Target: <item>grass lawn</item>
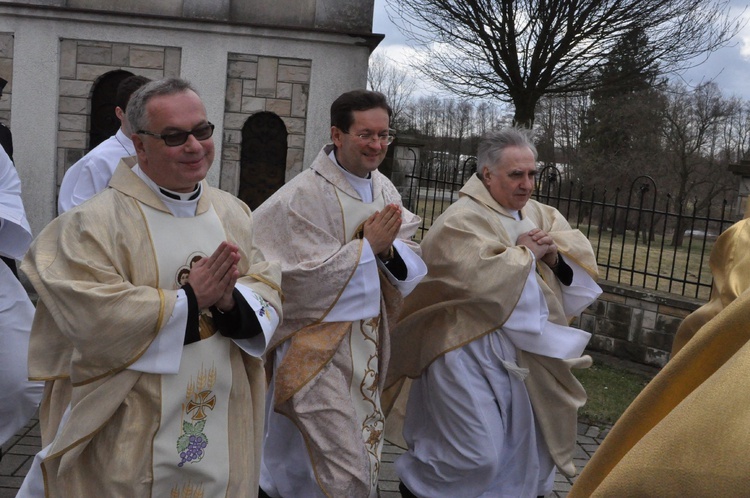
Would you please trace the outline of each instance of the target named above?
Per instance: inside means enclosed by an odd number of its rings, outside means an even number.
[[[629,230],[623,241],[622,235],[614,236],[610,231],[599,235],[595,230],[580,225],[580,230],[589,237],[598,260],[600,277],[605,280],[617,281],[627,284],[707,300],[710,296],[710,290],[712,275],[708,266],[708,258],[714,243],[712,240],[684,239],[682,247],[671,246],[671,235],[663,239],[660,233],[649,243],[642,240],[636,242],[635,234]],[[699,289],[695,282],[702,283]],[[671,281],[670,274],[675,280]]]
[[[646,375],[632,372],[622,368],[595,361],[592,368],[573,371],[588,393],[588,400],[585,406],[579,410],[579,421],[597,425],[612,425],[620,416],[651,379]]]

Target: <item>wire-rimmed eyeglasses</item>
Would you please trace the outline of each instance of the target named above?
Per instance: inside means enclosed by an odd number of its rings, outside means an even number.
[[[396,137],[395,134],[395,130],[389,130],[388,134],[384,134],[364,133],[356,134],[348,132],[343,132],[357,137],[361,140],[369,144],[378,141],[382,145],[388,145],[392,144]]]

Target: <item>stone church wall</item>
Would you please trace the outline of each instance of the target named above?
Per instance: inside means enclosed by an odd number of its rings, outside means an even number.
[[[177,47],[166,47],[119,43],[78,40],[60,40],[60,52],[58,121],[59,125],[57,137],[57,171],[56,178],[58,187],[66,170],[83,156],[89,148],[88,139],[92,87],[97,79],[111,71],[121,69],[153,79],[159,79],[169,76],[179,76],[181,50]]]
[[[15,3],[82,10],[102,11],[135,15],[174,17],[178,18],[211,20],[224,22],[317,29],[352,32],[353,31],[366,32],[371,31],[373,14],[373,0],[367,0],[252,0],[119,0],[115,2],[107,2],[100,0],[16,0],[12,2],[5,0],[0,0],[0,3]]]
[[[13,58],[13,37],[12,33],[0,33],[0,77],[8,81],[6,86],[3,91],[3,95],[0,99],[0,122],[10,127],[10,114],[12,90]]]
[[[239,186],[241,141],[242,127],[250,116],[257,112],[266,111],[275,113],[283,120],[289,133],[287,154],[286,179],[288,180],[303,170],[304,148],[306,137],[307,108],[312,61],[308,60],[279,58],[245,54],[230,53],[228,57],[226,101],[224,116],[224,140],[220,187],[229,192],[236,193]]]
[[[14,157],[22,183],[24,202],[34,235],[56,215],[56,194],[64,171],[89,148],[87,135],[92,89],[101,75],[119,69],[153,78],[175,75],[188,79],[201,93],[210,119],[215,125],[216,161],[209,174],[208,182],[234,193],[237,187],[238,128],[255,112],[270,111],[281,117],[288,131],[287,180],[311,162],[330,137],[329,110],[332,100],[345,91],[366,86],[368,56],[381,37],[370,32],[373,0],[322,0],[302,3],[315,6],[314,16],[299,20],[296,26],[264,24],[275,19],[272,11],[288,3],[284,1],[264,2],[268,10],[258,12],[253,24],[243,21],[241,12],[224,21],[198,16],[197,9],[213,5],[231,9],[241,3],[196,1],[172,2],[117,2],[117,9],[131,4],[148,5],[149,15],[139,14],[137,9],[122,13],[92,8],[105,2],[42,1],[10,2],[0,0],[0,75],[10,81],[0,102],[0,120],[10,123],[14,141]],[[338,23],[357,10],[359,19],[344,28],[324,18],[333,15],[335,5],[342,7]],[[152,15],[151,7],[160,9],[179,4],[180,8],[169,14]]]

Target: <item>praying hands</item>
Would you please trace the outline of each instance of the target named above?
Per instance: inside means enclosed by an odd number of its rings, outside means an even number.
[[[227,241],[221,243],[210,257],[201,259],[192,266],[188,280],[195,294],[199,309],[204,309],[214,305],[223,312],[231,311],[235,304],[232,293],[239,276],[237,265],[240,259],[239,247]]]
[[[377,255],[384,256],[388,254],[389,250],[397,236],[401,227],[401,208],[395,204],[389,204],[381,211],[375,213],[368,218],[364,224],[364,236],[368,241],[373,251]]]

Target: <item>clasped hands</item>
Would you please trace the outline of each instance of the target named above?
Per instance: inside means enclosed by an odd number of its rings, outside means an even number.
[[[230,311],[234,307],[235,303],[232,293],[239,277],[239,271],[237,265],[240,259],[239,246],[224,240],[210,257],[200,259],[192,267],[188,278],[188,282],[194,291],[199,309],[215,306],[222,312]],[[381,211],[374,213],[365,221],[363,235],[368,241],[374,253],[383,257],[387,255],[401,227],[401,208],[396,204],[389,204]]]
[[[551,236],[540,229],[536,228],[518,237],[516,244],[526,246],[533,253],[537,260],[540,260],[547,264],[550,268],[554,268],[557,264],[558,260],[558,249]]]
[[[235,303],[232,293],[239,277],[239,271],[237,265],[240,259],[239,246],[224,240],[210,257],[202,258],[193,264],[188,278],[188,282],[192,288],[196,298],[199,310],[214,306],[223,312],[228,312],[234,307]]]
[[[376,212],[365,221],[363,229],[363,236],[369,243],[374,253],[383,258],[388,256],[390,249],[400,230],[402,221],[402,209],[396,204],[389,204],[381,211]]]

